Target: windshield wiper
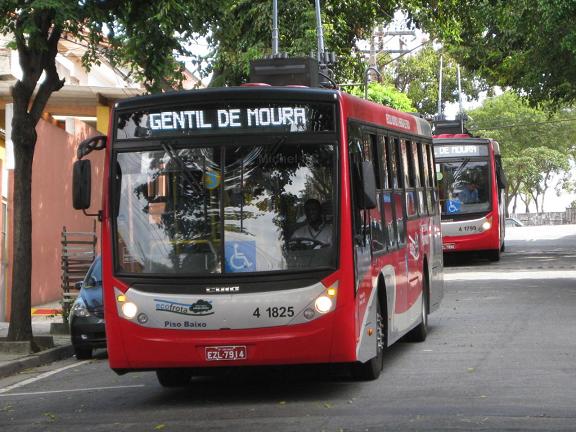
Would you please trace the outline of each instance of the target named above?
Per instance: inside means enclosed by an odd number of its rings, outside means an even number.
[[[193,174],[189,168],[187,167],[185,163],[180,157],[174,150],[170,143],[166,142],[162,142],[161,145],[164,150],[172,160],[175,160],[183,174],[184,179],[185,179],[196,193],[202,194],[204,190],[203,189],[199,182],[195,179]]]

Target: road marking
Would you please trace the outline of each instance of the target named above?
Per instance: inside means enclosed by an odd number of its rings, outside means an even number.
[[[117,386],[101,387],[97,387],[81,389],[58,390],[50,391],[28,392],[18,393],[0,394],[0,398],[3,397],[18,396],[41,395],[51,394],[58,393],[68,393],[86,391],[91,391],[106,390],[115,389],[138,388],[145,387],[144,383],[139,385]]]
[[[90,362],[90,360],[86,360],[84,361],[78,362],[41,374],[37,376],[20,382],[4,388],[0,389],[0,395],[14,389],[30,384],[50,376],[71,368],[80,366],[86,363]]]

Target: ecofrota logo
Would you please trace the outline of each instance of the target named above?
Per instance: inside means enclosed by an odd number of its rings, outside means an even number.
[[[198,300],[197,302],[190,304],[174,302],[160,299],[155,299],[155,307],[157,311],[173,313],[192,316],[202,316],[214,314],[212,303],[205,300]]]

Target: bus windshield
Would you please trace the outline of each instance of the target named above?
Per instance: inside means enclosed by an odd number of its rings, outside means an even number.
[[[211,274],[277,271],[334,267],[336,256],[334,219],[336,148],[333,144],[286,143],[281,139],[274,145],[212,145],[185,147],[163,143],[156,149],[116,153],[116,194],[116,269],[123,273],[152,274]]]
[[[476,160],[472,161],[469,157],[456,161],[437,161],[437,167],[442,215],[447,216],[484,212],[490,210],[490,182],[488,160]]]

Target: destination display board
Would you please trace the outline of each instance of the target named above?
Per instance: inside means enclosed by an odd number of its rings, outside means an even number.
[[[333,132],[335,128],[335,104],[303,104],[286,102],[281,104],[249,104],[233,106],[207,107],[193,106],[142,110],[118,113],[116,117],[116,140],[202,135],[274,132],[290,133]]]
[[[442,145],[434,144],[434,154],[436,158],[461,157],[468,157],[487,156],[489,155],[488,148],[488,144],[458,144]]]

